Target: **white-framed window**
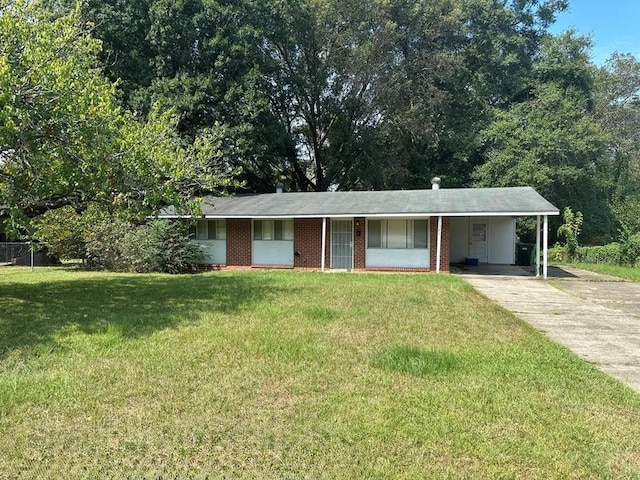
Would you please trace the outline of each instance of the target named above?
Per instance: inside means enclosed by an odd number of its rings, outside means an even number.
[[[222,240],[226,239],[226,223],[224,219],[206,220],[208,219],[199,219],[197,222],[195,236],[196,240]]]
[[[283,219],[281,220],[254,220],[253,225],[253,239],[260,241],[269,241],[273,240],[280,241],[293,241],[294,224],[292,219]]]
[[[369,219],[367,223],[367,248],[392,249],[428,249],[428,219]]]

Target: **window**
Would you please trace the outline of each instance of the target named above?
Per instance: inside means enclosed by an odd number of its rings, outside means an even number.
[[[368,248],[405,249],[409,248],[424,249],[428,248],[428,220],[386,219],[380,220],[376,219],[368,220],[367,229],[367,244]]]
[[[413,248],[417,248],[424,249],[428,248],[428,220],[413,220]]]
[[[278,241],[289,241],[293,240],[293,220],[290,220],[254,220],[253,228],[254,230],[254,240],[265,241],[275,240]]]
[[[368,220],[368,248],[382,248],[382,220]]]
[[[210,220],[202,219],[197,221],[195,238],[198,240],[222,240],[226,239],[226,224],[224,220]]]

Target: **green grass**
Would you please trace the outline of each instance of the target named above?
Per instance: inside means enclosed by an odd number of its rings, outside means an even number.
[[[579,263],[571,263],[570,265],[587,270],[622,278],[636,282],[640,282],[640,268],[634,267],[629,267],[617,265],[605,264]]]
[[[289,272],[223,272],[186,276],[92,273],[71,269],[24,269],[12,267],[0,270],[0,478],[600,478],[640,478],[640,396],[546,338],[483,297],[458,277],[430,275],[332,274]]]

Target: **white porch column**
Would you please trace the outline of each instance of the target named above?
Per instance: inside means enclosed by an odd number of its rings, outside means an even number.
[[[436,273],[440,273],[441,265],[441,255],[442,233],[442,216],[438,216],[437,238],[436,261]]]
[[[540,215],[537,215],[536,230],[536,262],[535,266],[536,270],[536,277],[540,277],[540,251],[541,241],[540,234],[541,222]]]
[[[326,241],[327,217],[323,217],[322,225],[321,254],[321,271],[324,272],[325,270],[325,263]]]
[[[548,278],[548,216],[544,214],[543,229],[543,278],[546,279]]]

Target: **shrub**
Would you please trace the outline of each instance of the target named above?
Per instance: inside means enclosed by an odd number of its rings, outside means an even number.
[[[559,262],[571,262],[571,261],[587,263],[603,263],[616,265],[621,263],[621,247],[620,243],[615,242],[601,246],[577,247],[574,256],[570,257],[566,246],[556,244],[555,246],[549,249],[549,257],[552,261]]]
[[[116,271],[129,271],[128,263],[123,254],[123,245],[125,237],[130,233],[132,226],[130,223],[118,218],[111,217],[107,217],[95,221],[85,232],[86,254],[86,263],[88,268],[97,269],[102,269]]]
[[[575,260],[579,262],[590,263],[597,263],[620,264],[621,248],[619,243],[614,242],[603,246],[578,247],[575,256]]]
[[[204,252],[201,246],[193,242],[186,223],[178,221],[154,220],[148,224],[144,230],[148,239],[140,239],[140,245],[132,250],[132,263],[136,263],[136,255],[138,260],[143,259],[148,264],[140,266],[137,271],[152,271],[170,273],[177,273],[185,271],[189,266],[204,261]]]
[[[620,249],[620,263],[624,265],[633,266],[640,266],[640,232],[634,234],[630,234],[626,231],[621,234]]]
[[[559,243],[548,249],[548,258],[555,262],[565,262],[570,261],[567,254],[567,250],[566,246],[560,245]]]
[[[147,273],[153,272],[174,273],[184,272],[190,265],[200,263],[204,257],[203,248],[192,242],[187,225],[182,222],[174,221],[154,220],[144,225],[136,226],[117,218],[108,218],[94,225],[87,235],[87,264],[90,268]]]

